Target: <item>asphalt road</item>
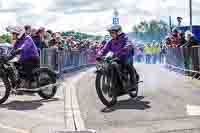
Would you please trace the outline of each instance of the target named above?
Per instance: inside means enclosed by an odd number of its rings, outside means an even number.
[[[74,72],[70,74],[66,74],[62,86],[59,88],[57,93],[54,99],[46,100],[41,99],[37,94],[33,95],[27,95],[19,96],[11,95],[6,103],[0,105],[0,133],[55,133],[55,131],[61,131],[66,128],[66,126],[64,116],[69,117],[71,116],[66,116],[66,112],[70,111],[69,107],[64,110],[64,89],[69,90],[69,84],[75,76],[76,77],[81,72],[86,70],[81,70],[83,71]],[[74,124],[72,123],[67,123],[70,124]],[[0,87],[2,87],[1,85],[0,83]],[[70,97],[70,93],[69,96],[67,97]]]
[[[183,76],[174,72],[171,72],[158,65],[137,65],[136,67],[144,83],[140,84],[140,88],[139,97],[136,99],[131,99],[127,96],[120,97],[118,104],[109,110],[105,111],[105,107],[100,101],[97,96],[95,88],[95,74],[92,72],[87,75],[83,77],[77,85],[77,94],[82,117],[85,123],[85,126],[90,129],[95,129],[99,133],[147,133],[155,132],[164,133],[168,132],[171,133],[199,133],[200,123],[199,114],[200,116],[200,86],[199,81],[193,80],[188,77]]]

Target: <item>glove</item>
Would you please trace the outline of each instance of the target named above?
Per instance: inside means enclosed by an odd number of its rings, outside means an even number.
[[[100,62],[102,59],[100,56],[97,56],[96,59],[96,61]]]
[[[19,54],[20,53],[22,49],[15,49],[17,50],[12,50],[11,55],[11,56],[15,56]]]

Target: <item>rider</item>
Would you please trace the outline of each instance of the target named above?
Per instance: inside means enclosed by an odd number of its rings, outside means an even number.
[[[119,64],[115,64],[114,63],[114,67],[118,69],[119,71],[119,65],[120,63],[122,66],[122,68],[129,66],[128,68],[130,68],[129,71],[131,74],[131,80],[133,84],[135,84],[134,79],[134,74],[136,74],[136,79],[138,83],[139,79],[139,76],[132,64],[133,62],[129,60],[133,60],[133,56],[129,44],[130,44],[128,38],[126,34],[122,32],[122,27],[119,25],[112,25],[109,29],[108,27],[108,32],[109,32],[112,38],[104,47],[98,54],[100,57],[105,55],[110,51],[112,51],[113,52],[115,56],[119,58]]]
[[[35,68],[39,67],[39,63],[40,63],[39,59],[39,55],[38,50],[35,44],[30,36],[25,33],[25,31],[24,27],[16,26],[9,26],[7,29],[8,32],[12,33],[12,37],[15,41],[13,49],[13,52],[11,53],[13,57],[18,54],[20,55],[19,62],[22,66],[23,67],[23,71],[27,74],[27,79],[28,81],[26,85],[27,88],[30,88],[30,83],[32,79],[32,72]]]

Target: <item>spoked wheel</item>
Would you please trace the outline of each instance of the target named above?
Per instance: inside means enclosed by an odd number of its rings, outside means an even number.
[[[137,76],[134,76],[134,80],[136,81],[133,82],[137,83],[137,84],[135,84],[129,94],[130,97],[132,98],[136,98],[138,95],[138,87],[139,89],[137,81],[136,80],[136,77]],[[130,82],[127,84],[132,84],[130,78],[130,74],[129,72],[127,78],[128,76],[128,80],[126,81]]]
[[[4,103],[9,97],[11,89],[10,83],[8,79],[9,78],[4,77],[0,77],[0,104]]]
[[[39,71],[38,80],[39,87],[42,87],[47,85],[56,83],[56,77],[49,72],[47,71]],[[50,99],[54,97],[57,91],[57,87],[55,86],[51,87],[53,88],[47,88],[49,89],[42,90],[38,92],[39,96],[45,99]]]
[[[112,86],[113,86],[110,78],[104,73],[105,74],[101,73],[97,73],[96,78],[96,89],[98,96],[101,101],[105,106],[110,107],[116,104],[117,101],[117,97],[112,94],[112,89],[111,91]]]

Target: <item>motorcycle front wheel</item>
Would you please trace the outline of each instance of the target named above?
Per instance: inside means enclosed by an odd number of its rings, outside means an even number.
[[[11,87],[8,77],[2,74],[0,78],[0,104],[3,104],[5,101],[6,103],[6,101],[9,97],[10,95]]]
[[[110,87],[112,86],[111,80],[109,80],[107,75],[104,73],[98,72],[96,76],[96,88],[97,94],[100,100],[105,106],[110,107],[116,104],[117,102],[117,96],[113,95]],[[106,95],[108,96],[105,96]],[[109,98],[106,98],[107,97]]]

